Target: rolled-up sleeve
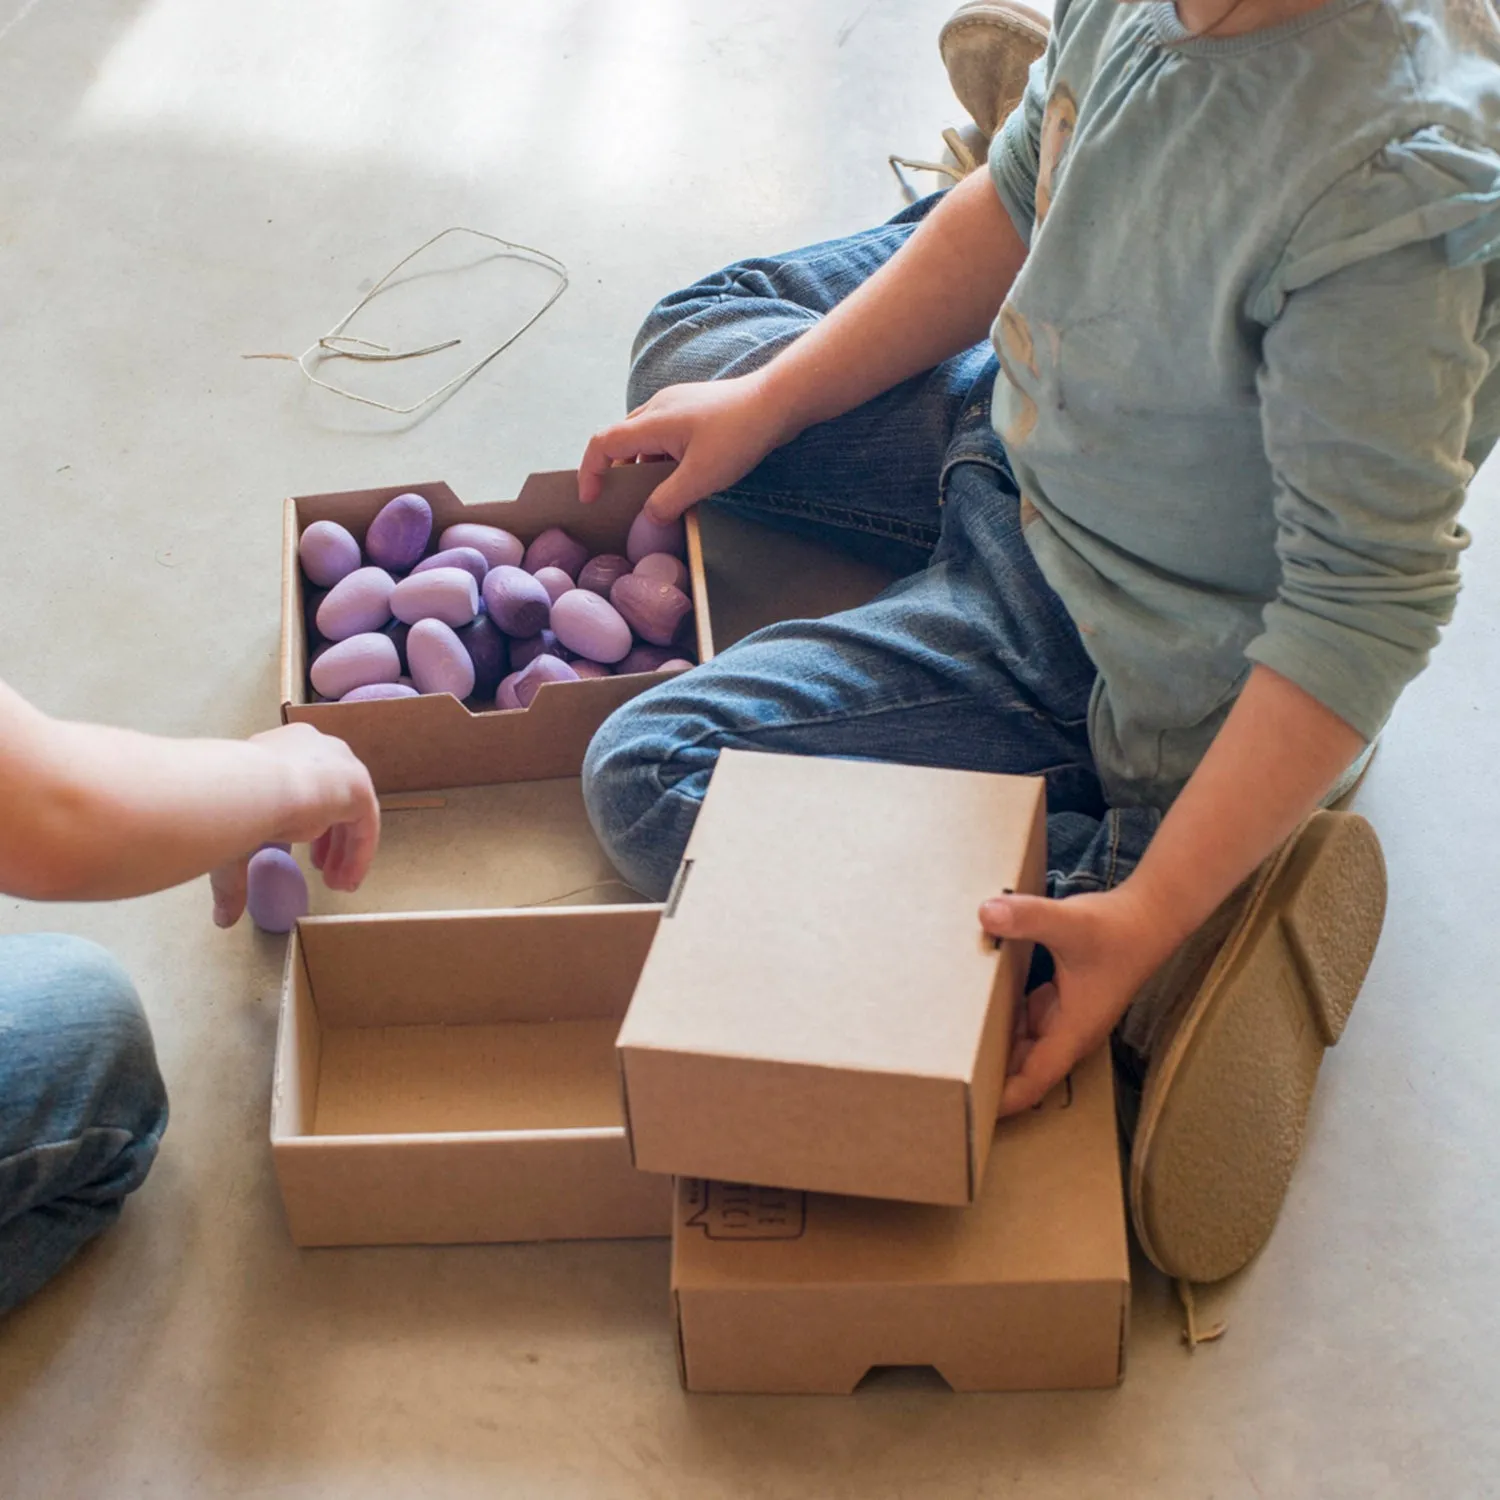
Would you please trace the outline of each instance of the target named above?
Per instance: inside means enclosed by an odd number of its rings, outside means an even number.
[[[1462,264],[1438,235],[1411,241],[1338,267],[1285,293],[1264,337],[1259,386],[1266,450],[1274,470],[1280,586],[1246,655],[1294,682],[1369,739],[1378,733],[1403,688],[1422,670],[1452,612],[1459,587],[1458,557],[1468,538],[1457,519],[1472,469],[1467,459],[1475,396],[1491,365],[1481,339],[1486,277],[1482,263]]]

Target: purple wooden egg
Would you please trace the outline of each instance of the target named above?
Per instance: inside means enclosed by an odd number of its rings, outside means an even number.
[[[493,699],[499,683],[507,673],[509,654],[506,638],[487,616],[481,616],[468,625],[460,628],[455,633],[468,654],[474,668],[475,681],[473,696],[485,699]]]
[[[446,528],[440,535],[439,544],[441,549],[473,548],[485,558],[489,568],[504,566],[520,566],[526,549],[518,538],[502,528],[476,523],[457,523]]]
[[[682,591],[672,586],[632,573],[617,580],[611,591],[611,602],[635,633],[648,643],[664,646],[671,645],[691,628],[691,602]]]
[[[604,663],[617,662],[629,653],[632,645],[631,628],[611,603],[595,593],[581,588],[571,590],[554,602],[552,610],[552,628],[558,640],[568,649],[585,658]]]
[[[567,660],[571,654],[560,642],[552,630],[544,628],[538,635],[511,641],[509,649],[511,670],[518,672],[538,656],[543,654],[552,655]]]
[[[307,884],[299,866],[289,853],[277,848],[262,848],[248,862],[246,901],[247,909],[254,924],[263,931],[280,934],[290,931],[299,919],[307,913],[309,901]]]
[[[381,682],[358,687],[343,695],[341,702],[375,701],[417,697],[419,692],[413,687],[397,682]]]
[[[616,668],[616,675],[626,675],[659,671],[667,661],[677,659],[677,648],[638,643]]]
[[[390,599],[396,583],[390,574],[378,567],[363,567],[349,574],[330,590],[317,611],[316,622],[318,631],[329,640],[340,641],[357,634],[381,629],[391,617]]]
[[[329,589],[361,566],[363,560],[357,540],[345,527],[333,521],[321,520],[307,525],[299,540],[298,553],[304,575],[314,585]]]
[[[340,699],[351,690],[379,682],[394,682],[400,674],[400,664],[395,644],[383,633],[361,633],[334,644],[320,654],[310,667],[310,679],[315,690],[327,698]]]
[[[514,671],[503,678],[497,688],[496,697],[496,705],[499,710],[517,710],[522,707],[515,693],[515,684],[521,675],[520,671]]]
[[[550,600],[555,604],[559,597],[575,588],[574,581],[571,576],[560,568],[549,566],[537,569],[534,575],[547,591]]]
[[[625,551],[632,564],[653,553],[667,553],[684,559],[686,555],[685,525],[681,518],[665,524],[656,522],[643,510],[632,523],[628,533]]]
[[[574,580],[589,557],[588,549],[560,528],[552,527],[539,534],[527,547],[524,563],[526,570],[533,574],[546,567],[558,567],[570,577]]]
[[[611,587],[616,579],[632,571],[632,564],[624,555],[604,553],[591,558],[578,573],[577,586],[607,598]]]
[[[689,573],[684,561],[668,553],[653,553],[645,556],[634,566],[634,572],[653,581],[667,583],[685,593],[689,593]]]
[[[366,553],[372,562],[389,570],[409,568],[424,555],[431,535],[432,525],[431,507],[426,499],[414,492],[397,496],[387,503],[370,523],[365,540]]]
[[[601,663],[583,658],[576,658],[569,664],[579,679],[594,679],[606,677],[613,675],[609,667]]]
[[[545,587],[528,572],[516,567],[505,565],[491,570],[484,579],[483,594],[488,615],[501,630],[516,639],[534,636],[549,624],[552,601]]]
[[[577,675],[569,664],[548,654],[536,658],[523,670],[515,676],[513,690],[520,707],[529,708],[540,688],[546,683],[574,681],[578,680]]]
[[[450,693],[460,699],[466,698],[474,691],[475,675],[473,662],[452,628],[438,619],[428,618],[415,623],[408,638],[408,657],[414,682],[422,694]]]
[[[413,575],[443,567],[460,567],[471,573],[477,588],[482,582],[491,565],[482,553],[471,547],[456,547],[440,551],[419,561],[411,571]]]
[[[446,567],[412,574],[398,582],[392,591],[390,607],[397,619],[413,624],[422,619],[436,618],[453,628],[470,623],[478,612],[478,588],[471,574],[464,568]]]

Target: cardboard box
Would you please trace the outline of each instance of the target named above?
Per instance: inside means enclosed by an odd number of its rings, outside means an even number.
[[[1030,944],[996,944],[978,926],[979,903],[1006,888],[1039,892],[1045,870],[1045,795],[1041,780],[846,760],[725,752],[719,760],[619,1039],[632,1157],[644,1171],[949,1205],[969,1203],[982,1180],[1007,1060],[1012,1008],[1029,968]]]
[[[272,1154],[292,1236],[299,1245],[439,1243],[667,1235],[671,1220],[671,1181],[635,1171],[628,1157],[613,1048],[615,1035],[657,925],[658,906],[605,907],[304,919],[289,945],[278,1034],[271,1120]]]
[[[588,507],[578,503],[575,471],[532,474],[515,501],[465,505],[445,483],[422,483],[293,498],[285,502],[280,687],[282,722],[307,722],[346,741],[366,765],[381,793],[576,776],[593,733],[616,708],[662,679],[663,674],[641,674],[543,686],[528,710],[473,710],[449,695],[350,704],[310,702],[307,680],[308,639],[297,546],[303,528],[320,518],[338,521],[360,538],[379,509],[399,493],[418,492],[432,505],[435,537],[450,524],[466,521],[501,526],[526,541],[552,525],[562,526],[594,551],[623,551],[628,528],[654,487],[673,470],[669,462],[617,467],[606,475],[603,496]],[[714,654],[697,516],[690,512],[685,519],[699,661]]]
[[[955,1391],[983,1391],[1111,1386],[1123,1377],[1129,1306],[1129,1263],[1108,1049],[1102,1049],[1035,1110],[999,1124],[977,1204],[963,1210],[682,1180],[679,1184],[673,1239],[672,1284],[683,1383],[694,1392],[849,1393],[873,1366],[932,1366]]]

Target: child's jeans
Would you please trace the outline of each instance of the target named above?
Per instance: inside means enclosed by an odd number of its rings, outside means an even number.
[[[167,1120],[167,1103],[146,1018],[128,976],[104,949],[75,937],[39,935],[0,938],[0,1315],[30,1295],[67,1262],[82,1245],[118,1219],[124,1198],[145,1181]]]
[[[912,764],[1045,776],[1048,790],[1049,892],[1057,897],[1110,887],[1135,867],[1161,818],[1153,808],[1107,808],[1089,749],[1086,715],[1095,672],[1069,616],[1040,573],[1025,542],[1019,495],[989,415],[995,356],[980,345],[847,414],[803,432],[713,502],[909,571],[868,605],[821,620],[783,622],[755,633],[700,668],[654,688],[617,711],[596,736],[586,761],[584,790],[594,829],[625,878],[654,900],[666,894],[721,748],[876,759]],[[927,198],[878,229],[770,259],[743,262],[666,299],[651,313],[637,341],[628,391],[632,408],[666,385],[738,375],[766,363],[891,257],[936,200]]]

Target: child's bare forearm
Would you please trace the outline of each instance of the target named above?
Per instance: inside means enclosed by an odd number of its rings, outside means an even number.
[[[1163,822],[1130,881],[1149,909],[1165,957],[1202,922],[1317,806],[1367,743],[1357,731],[1288,679],[1258,664],[1213,744]]]
[[[814,423],[829,420],[984,339],[1028,252],[984,171],[973,173],[950,192],[921,223],[899,253],[765,368],[762,383],[782,422],[782,443]]]
[[[53,720],[0,684],[0,890],[30,899],[98,900],[138,895],[189,880],[270,840],[308,837],[301,826],[330,795],[316,767],[306,768],[255,742],[167,739],[111,727]]]

